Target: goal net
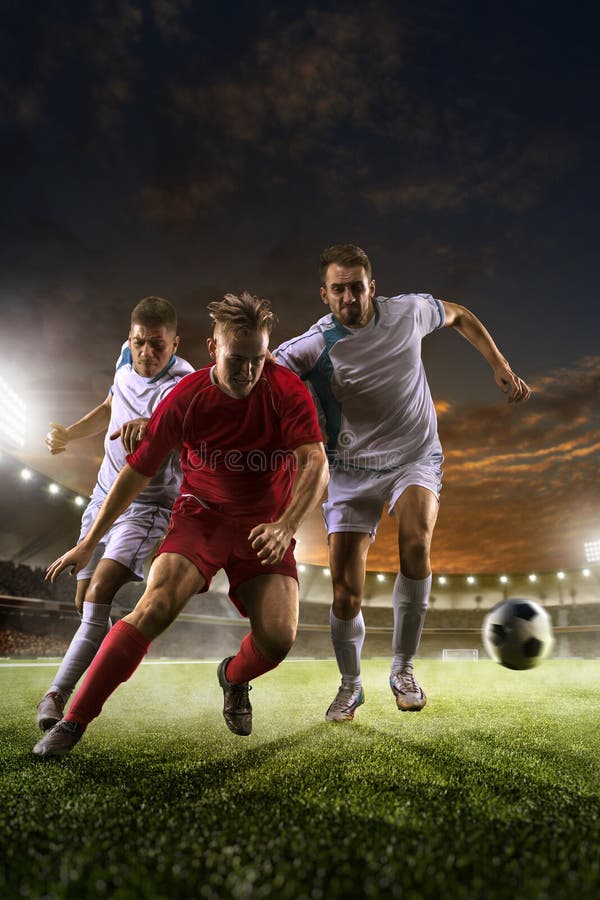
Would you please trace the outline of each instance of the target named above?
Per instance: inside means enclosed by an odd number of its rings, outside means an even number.
[[[460,661],[464,660],[473,661],[478,661],[478,649],[448,649],[444,648],[442,652],[442,661]]]

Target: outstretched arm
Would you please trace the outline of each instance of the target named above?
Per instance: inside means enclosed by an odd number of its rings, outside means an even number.
[[[45,438],[45,443],[52,455],[56,455],[66,450],[67,444],[74,440],[95,435],[105,431],[110,421],[111,409],[111,396],[109,395],[104,402],[92,410],[78,421],[67,427],[51,422],[50,429]]]
[[[150,481],[150,477],[140,474],[126,463],[108,493],[92,526],[80,543],[51,564],[46,573],[46,579],[54,582],[57,576],[65,569],[71,567],[71,574],[75,575],[87,564],[96,546],[102,537],[115,521],[128,507],[135,498]]]
[[[279,562],[283,557],[301,523],[318,502],[329,480],[328,462],[322,443],[303,444],[294,451],[297,462],[297,467],[290,504],[277,522],[259,524],[250,532],[249,541],[263,564],[273,565]]]
[[[445,313],[445,326],[452,326],[481,353],[491,366],[496,383],[504,393],[508,394],[508,402],[518,402],[526,400],[530,397],[532,392],[528,385],[518,376],[513,372],[508,362],[499,350],[490,334],[478,318],[468,309],[458,304],[442,300]]]

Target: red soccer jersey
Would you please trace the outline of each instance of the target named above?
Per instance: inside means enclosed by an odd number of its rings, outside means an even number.
[[[158,406],[149,420],[145,436],[137,450],[127,456],[127,461],[140,475],[153,476],[168,453],[176,448],[180,448],[183,479],[181,494],[193,494],[198,500],[246,522],[258,523],[277,520],[289,504],[295,469],[295,460],[291,451],[304,444],[320,442],[322,438],[313,402],[307,389],[296,375],[284,367],[267,362],[260,378],[247,398],[237,399],[225,394],[213,380],[211,365],[183,378]]]

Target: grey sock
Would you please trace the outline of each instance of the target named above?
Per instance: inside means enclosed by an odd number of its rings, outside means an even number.
[[[95,604],[84,600],[82,622],[72,639],[50,689],[52,691],[59,691],[65,700],[70,696],[82,674],[86,671],[111,626],[110,621],[110,604]]]
[[[394,626],[392,647],[393,655],[391,671],[395,672],[408,668],[412,670],[413,659],[418,648],[425,618],[427,609],[432,580],[431,574],[425,579],[419,580],[409,579],[399,572],[394,586],[392,599],[394,614]]]

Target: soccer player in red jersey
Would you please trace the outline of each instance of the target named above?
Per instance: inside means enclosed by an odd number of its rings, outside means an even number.
[[[47,577],[52,581],[67,567],[75,574],[89,559],[98,540],[141,491],[169,452],[179,447],[183,481],[166,536],[152,564],[146,590],[133,611],[110,630],[66,714],[34,747],[34,754],[42,759],[68,754],[115,688],[133,674],[154,639],[172,623],[192,595],[207,590],[215,573],[223,567],[229,578],[231,601],[250,619],[251,630],[244,638],[237,654],[222,661],[217,673],[224,695],[224,719],[234,734],[249,735],[252,727],[252,708],[248,697],[249,681],[276,667],[285,658],[295,639],[298,617],[298,587],[292,537],[307,514],[317,504],[328,481],[326,456],[312,398],[299,378],[292,372],[265,359],[274,318],[269,302],[244,293],[239,297],[230,294],[208,306],[215,330],[207,345],[214,363],[183,378],[152,414],[144,436],[115,481],[95,521],[81,542],[49,566]]]

